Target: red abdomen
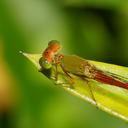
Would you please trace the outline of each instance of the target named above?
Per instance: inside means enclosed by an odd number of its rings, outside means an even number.
[[[99,81],[99,82],[107,84],[116,86],[121,87],[127,89],[128,89],[128,83],[126,83],[114,78],[111,76],[105,75],[105,74],[101,72],[97,72],[94,79],[97,81]]]

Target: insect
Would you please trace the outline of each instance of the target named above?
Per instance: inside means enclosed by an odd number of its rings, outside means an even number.
[[[50,69],[54,64],[57,68],[57,66],[59,63],[65,73],[69,76],[70,76],[69,73],[71,73],[80,77],[85,78],[92,79],[102,83],[107,84],[114,86],[120,87],[126,89],[128,89],[128,83],[125,81],[121,80],[121,76],[119,76],[115,74],[107,72],[104,71],[99,69],[92,64],[87,60],[82,58],[75,55],[66,55],[60,54],[58,53],[61,47],[59,42],[54,40],[53,40],[48,43],[48,47],[46,48],[42,54],[42,61],[41,66],[45,69]]]
[[[51,68],[52,65],[54,60],[54,57],[58,52],[61,48],[61,47],[58,41],[54,40],[53,40],[49,42],[48,45],[48,46],[42,54],[42,58],[41,65],[44,69],[48,69]]]

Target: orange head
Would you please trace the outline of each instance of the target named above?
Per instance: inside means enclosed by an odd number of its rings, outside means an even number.
[[[59,42],[55,40],[53,40],[49,42],[48,45],[48,46],[45,50],[42,55],[45,60],[47,60],[48,63],[51,63],[52,62],[54,57],[58,52],[60,50],[61,46]]]

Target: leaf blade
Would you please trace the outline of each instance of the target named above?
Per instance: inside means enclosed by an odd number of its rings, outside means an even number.
[[[85,100],[96,106],[104,111],[105,111],[110,114],[120,118],[126,121],[128,121],[128,90],[121,88],[97,82],[93,80],[87,79],[89,82],[86,81],[82,79],[75,75],[71,74],[74,79],[74,88],[69,88],[71,87],[70,80],[65,74],[62,70],[60,66],[58,70],[59,72],[59,78],[58,78],[61,83],[61,87],[65,89],[67,91],[74,95],[76,95]],[[112,72],[112,73],[120,75],[126,78],[128,78],[128,69],[127,67],[119,66],[111,64],[108,64],[100,62],[93,61],[89,60],[90,64],[91,63],[98,68],[107,72]],[[36,67],[39,71],[41,67],[39,64],[39,59],[41,58],[41,54],[31,54],[23,53],[23,55],[27,57]],[[55,68],[53,65],[51,76],[50,75],[49,79],[56,83],[55,78]],[[89,88],[90,85],[95,99],[95,100],[92,97]],[[89,83],[89,87],[88,85]],[[96,100],[96,102],[94,101]]]

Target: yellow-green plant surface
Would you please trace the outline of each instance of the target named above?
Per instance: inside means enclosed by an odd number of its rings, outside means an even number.
[[[58,70],[58,81],[56,81],[55,76],[56,72],[54,64],[50,70],[51,74],[49,75],[48,76],[46,71],[42,71],[41,73],[42,73],[55,83],[58,86],[63,88],[67,91],[74,95],[78,96],[84,100],[87,101],[96,106],[100,109],[109,113],[126,121],[128,121],[128,90],[118,87],[101,83],[94,80],[92,80],[88,79],[87,81],[82,79],[76,75],[70,74],[72,76],[73,80],[73,84],[69,77],[68,78],[59,65]],[[127,67],[119,66],[111,64],[104,63],[100,62],[92,61],[89,60],[89,62],[96,66],[98,68],[102,70],[116,74],[122,77],[127,81],[128,81],[128,69]],[[40,57],[41,59],[41,54],[33,54],[23,53],[23,55],[27,57],[37,68],[37,70],[40,70],[41,68],[39,63]]]

